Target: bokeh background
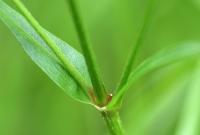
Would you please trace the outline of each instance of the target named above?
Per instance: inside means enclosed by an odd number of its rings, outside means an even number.
[[[99,114],[93,107],[76,102],[66,95],[35,65],[25,53],[15,38],[4,24],[0,21],[0,135],[102,135],[107,134],[107,130],[103,120]],[[129,90],[121,112],[122,120],[127,135],[200,135],[200,95],[198,91],[194,94],[193,89],[200,89],[192,79],[199,77],[193,77],[197,65],[194,60],[183,61],[160,69],[148,74],[142,78]],[[96,54],[97,58],[105,84],[108,90],[113,91],[120,78],[124,65],[130,51],[134,44],[144,18],[144,14],[149,0],[77,0],[84,23]],[[152,22],[148,29],[137,59],[137,64],[141,62],[146,57],[150,56],[162,48],[171,45],[177,45],[183,42],[190,41],[200,41],[200,0],[157,0],[154,14],[152,18]],[[77,37],[71,17],[65,0],[23,0],[24,3],[42,25],[47,29],[80,51],[79,43]],[[4,0],[13,7],[11,0]]]

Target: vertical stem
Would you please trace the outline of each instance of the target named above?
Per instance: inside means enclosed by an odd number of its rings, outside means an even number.
[[[88,41],[85,30],[84,29],[82,21],[81,23],[81,18],[79,15],[76,4],[75,5],[75,0],[67,0],[75,26],[78,36],[79,40],[84,56],[86,60],[87,65],[90,76],[94,89],[95,96],[97,97],[97,104],[100,105],[105,104],[106,100],[106,95],[107,97],[106,91],[104,87],[103,82],[100,77],[96,64],[95,58],[91,48]]]
[[[124,135],[124,131],[122,127],[120,117],[118,112],[113,112],[115,113],[109,112],[102,112],[102,115],[108,127],[111,134],[114,135]]]
[[[99,76],[95,61],[93,53],[88,43],[88,41],[86,37],[86,34],[82,25],[84,23],[82,23],[74,0],[67,0],[69,3],[71,12],[76,28],[77,32],[80,42],[81,48],[82,46],[83,53],[85,57],[88,68],[93,85],[95,94],[97,97],[98,103],[103,103],[103,104],[107,102],[107,95],[102,82]],[[123,129],[122,127],[120,118],[118,112],[116,113],[115,111],[114,113],[110,112],[102,112],[102,115],[108,127],[111,134],[114,135],[124,135]]]

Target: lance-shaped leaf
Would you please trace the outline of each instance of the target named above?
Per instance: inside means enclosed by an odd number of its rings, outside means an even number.
[[[37,65],[56,83],[59,87],[63,89],[66,94],[75,99],[82,102],[86,103],[90,103],[90,100],[87,94],[77,82],[73,77],[69,71],[67,71],[61,60],[58,57],[46,43],[42,38],[29,23],[25,18],[16,11],[11,8],[1,0],[0,1],[0,19],[6,24],[17,39],[19,41],[26,52]],[[58,48],[66,59],[69,60],[70,64],[72,64],[78,72],[84,81],[85,85],[89,88],[93,87],[92,86],[84,58],[81,54],[71,47],[69,45],[52,34],[44,29],[43,29],[51,40],[56,44]]]
[[[154,55],[150,57],[145,60],[131,72],[130,76],[126,84],[122,86],[122,87],[116,94],[113,98],[109,105],[107,107],[111,109],[120,105],[124,96],[124,95],[126,92],[130,87],[136,81],[141,77],[146,74],[154,70],[162,67],[167,65],[181,60],[185,60],[188,58],[194,57],[196,56],[200,56],[200,43],[190,42],[186,43],[184,43],[180,45],[176,46],[169,47],[164,49],[160,51]]]

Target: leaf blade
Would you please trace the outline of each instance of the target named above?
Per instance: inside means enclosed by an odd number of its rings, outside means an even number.
[[[64,68],[60,61],[59,60],[44,41],[43,40],[26,20],[25,18],[15,11],[2,1],[0,0],[0,18],[9,28],[15,36],[19,41],[26,52],[31,58],[49,77],[60,87],[64,90],[64,92],[73,98],[79,101],[86,103],[90,103],[90,101],[88,97],[79,89],[81,89],[70,75]],[[74,65],[87,82],[89,87],[92,87],[91,83],[85,62],[84,57],[78,52],[63,41],[59,39],[49,32],[45,31],[50,38],[52,38],[56,44],[64,54],[66,58],[68,58]]]

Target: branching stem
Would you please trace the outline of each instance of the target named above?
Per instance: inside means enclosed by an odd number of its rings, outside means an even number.
[[[87,39],[85,30],[84,29],[76,6],[75,1],[76,0],[66,0],[68,1],[71,12],[74,22],[78,35],[80,42],[81,48],[82,46],[83,53],[85,57],[88,68],[93,85],[95,94],[97,97],[98,103],[103,104],[101,103],[105,104],[107,101],[107,95],[103,85],[103,83],[99,76],[95,60],[93,53],[90,47]],[[123,127],[122,129],[120,118],[118,113],[102,112],[102,115],[104,119],[105,120],[111,134],[114,135],[124,135],[123,132]]]
[[[87,83],[76,68],[73,65],[65,56],[63,53],[53,40],[49,38],[47,34],[44,30],[31,14],[26,8],[20,0],[13,0],[15,4],[20,10],[29,23],[31,24],[36,31],[51,49],[60,60],[64,66],[64,67],[71,75],[84,90],[84,93],[88,96],[89,96],[87,90],[89,89]],[[99,101],[107,100],[107,96],[101,80],[99,78],[97,70],[95,65],[94,58],[91,51],[89,46],[88,45],[79,17],[74,4],[73,0],[68,0],[70,1],[71,9],[78,33],[81,43],[82,48],[84,53],[90,74],[91,77],[94,84],[93,84],[95,89],[96,95]],[[123,130],[121,125],[120,118],[118,113],[102,112],[101,112],[103,117],[105,120],[109,129],[112,134],[113,135],[123,135]]]

